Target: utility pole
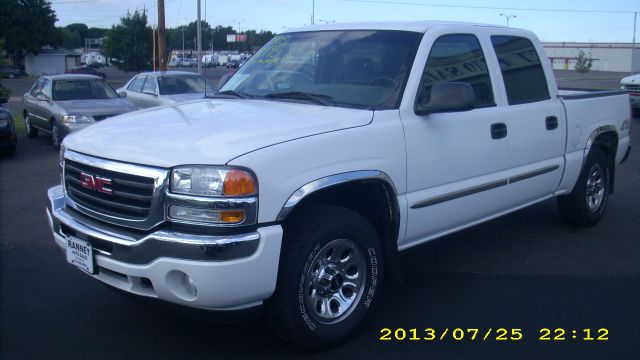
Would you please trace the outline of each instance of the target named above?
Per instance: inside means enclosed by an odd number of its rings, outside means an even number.
[[[633,39],[632,49],[631,66],[631,74],[635,74],[636,72],[635,64],[636,56],[636,34],[637,16],[638,12],[634,12],[634,18]]]
[[[166,56],[165,54],[166,50],[165,25],[165,13],[164,0],[158,0],[158,45],[159,67],[160,71],[167,71]]]
[[[198,74],[202,75],[202,52],[201,29],[201,0],[197,0],[197,32],[196,36],[197,42],[197,64]]]
[[[512,15],[500,14],[500,16],[504,16],[506,19],[506,26],[509,27],[509,19],[513,17],[513,18],[517,17],[516,15]]]
[[[152,33],[153,41],[152,39],[153,51],[153,70],[155,73],[156,69],[156,34],[155,36],[156,30],[155,26],[156,25],[152,26]]]
[[[311,25],[314,25],[315,23],[315,0],[312,0],[312,12],[311,21]]]

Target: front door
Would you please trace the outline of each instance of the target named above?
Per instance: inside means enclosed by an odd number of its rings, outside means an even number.
[[[495,214],[506,207],[505,190],[507,182],[505,172],[509,167],[508,145],[509,141],[508,132],[502,131],[504,124],[496,111],[494,93],[495,74],[489,72],[485,55],[486,51],[474,34],[449,34],[432,32],[425,35],[424,42],[433,43],[422,76],[417,96],[421,99],[429,99],[431,87],[438,82],[466,82],[474,88],[476,97],[476,109],[450,113],[434,113],[424,116],[416,115],[412,108],[402,107],[401,116],[405,132],[407,151],[407,183],[408,219],[406,235],[399,245],[400,249],[437,237]]]

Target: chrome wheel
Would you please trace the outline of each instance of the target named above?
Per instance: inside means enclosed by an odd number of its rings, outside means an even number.
[[[311,262],[306,275],[306,284],[304,294],[304,299],[308,312],[319,322],[326,324],[338,322],[347,317],[356,306],[364,291],[364,285],[367,275],[367,264],[363,253],[354,241],[347,239],[336,239],[323,246],[317,253]]]
[[[605,193],[606,187],[604,173],[604,169],[597,163],[592,166],[590,170],[587,178],[586,193],[586,199],[589,210],[593,212],[599,208],[603,201]]]

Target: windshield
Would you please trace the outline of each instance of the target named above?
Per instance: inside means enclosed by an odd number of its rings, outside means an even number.
[[[366,108],[397,108],[422,34],[403,31],[320,31],[314,32],[289,33],[277,36],[273,39],[243,65],[231,79],[220,89],[220,93],[235,93],[248,97],[273,99],[289,97],[299,99],[322,98],[325,102],[335,106]]]
[[[203,76],[195,75],[164,75],[157,78],[160,95],[168,95],[183,94],[196,93],[213,92],[215,91],[210,83]]]
[[[117,93],[104,80],[98,79],[70,79],[66,80],[54,80],[52,90],[52,99],[57,101],[80,100],[109,99],[114,99],[119,97]]]

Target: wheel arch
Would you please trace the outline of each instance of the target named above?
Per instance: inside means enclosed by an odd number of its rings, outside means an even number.
[[[609,166],[610,173],[609,182],[609,193],[612,194],[614,190],[615,168],[615,162],[619,139],[616,127],[612,125],[605,125],[594,130],[589,137],[586,144],[583,161],[583,167],[587,159],[593,148],[598,148],[605,152],[607,156],[607,162]]]
[[[372,170],[357,171],[333,175],[315,180],[301,187],[290,196],[278,215],[277,220],[282,223],[286,233],[288,222],[296,220],[296,216],[315,204],[329,204],[344,207],[356,211],[366,218],[375,229],[381,240],[386,262],[389,267],[390,272],[397,276],[399,272],[396,261],[398,251],[397,244],[400,227],[400,206],[398,201],[396,188],[388,175],[382,171]]]

